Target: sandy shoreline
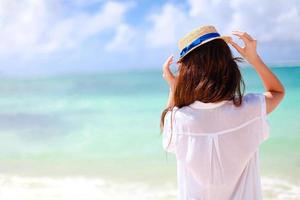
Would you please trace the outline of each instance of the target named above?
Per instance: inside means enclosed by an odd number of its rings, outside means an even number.
[[[163,200],[176,199],[177,190],[176,189],[176,183],[164,183],[155,186],[147,184],[146,182],[116,182],[99,178],[88,178],[81,176],[56,178],[43,176],[44,177],[31,177],[1,174],[0,177],[0,199],[11,200],[16,200],[20,199],[25,200],[33,200],[37,199],[42,200],[76,200],[97,199],[106,200],[104,199],[123,200],[139,200],[143,199],[148,200],[156,199]],[[300,184],[293,183],[280,179],[263,177],[262,180],[264,200],[271,200],[276,199],[285,200],[300,200]]]

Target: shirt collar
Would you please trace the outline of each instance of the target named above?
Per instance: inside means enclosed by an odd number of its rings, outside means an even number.
[[[189,107],[195,108],[206,109],[215,108],[220,106],[230,101],[228,100],[224,100],[219,102],[211,103],[205,103],[197,100],[188,106],[191,106]]]

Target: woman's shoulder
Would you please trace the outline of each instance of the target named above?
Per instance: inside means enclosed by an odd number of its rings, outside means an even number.
[[[263,93],[255,92],[251,92],[253,93],[248,93],[245,95],[244,95],[242,104],[244,105],[245,109],[249,112],[254,112],[258,114],[261,114],[265,109],[265,97]]]
[[[243,100],[245,103],[252,104],[260,104],[264,97],[264,94],[262,93],[254,92],[250,92],[252,93],[248,93],[243,96]]]
[[[184,106],[179,108],[179,107],[176,106],[174,107],[167,112],[166,117],[176,119],[184,118],[188,117],[191,113],[189,106]]]

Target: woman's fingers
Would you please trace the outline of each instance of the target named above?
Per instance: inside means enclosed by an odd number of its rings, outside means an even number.
[[[170,71],[170,69],[169,69],[171,64],[173,63],[173,55],[172,55],[168,57],[165,62],[163,66],[163,71],[164,73]]]
[[[173,62],[174,58],[173,55],[172,55],[168,57],[165,62],[163,66],[163,76],[169,84],[172,82],[173,82],[174,76],[170,68],[170,66]]]
[[[243,48],[238,45],[238,44],[233,41],[228,42],[242,55],[243,55]]]
[[[245,44],[247,45],[252,39],[248,37],[246,33],[244,32],[237,31],[233,31],[232,34],[237,36],[242,39]]]
[[[173,55],[170,55],[166,60],[163,66],[163,71],[166,71],[170,66],[173,62]]]
[[[244,37],[248,39],[249,40],[253,40],[253,38],[246,32],[237,31],[233,31],[233,34],[239,35],[240,37]]]
[[[237,36],[244,41],[245,44],[249,43],[250,41],[246,36],[239,33],[232,32],[234,33],[232,34]]]
[[[244,34],[248,39],[252,41],[253,40],[255,40],[246,32],[244,32]]]
[[[245,44],[246,45],[242,48],[235,43],[233,42],[231,43],[238,51],[249,63],[254,63],[256,59],[257,61],[258,55],[256,49],[257,41],[251,37],[248,33],[244,32],[237,31],[233,31],[232,33],[242,39]]]
[[[173,55],[170,55],[165,62],[164,66],[166,67],[170,66],[173,62],[173,57],[174,59]]]

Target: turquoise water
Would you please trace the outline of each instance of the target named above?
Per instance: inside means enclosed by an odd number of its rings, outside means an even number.
[[[166,103],[168,89],[162,78],[160,71],[127,71],[129,72],[89,74],[69,74],[53,76],[19,78],[15,77],[1,77],[0,96],[0,180],[10,180],[6,190],[8,197],[13,188],[20,188],[29,183],[30,194],[37,190],[35,183],[51,189],[42,177],[49,177],[61,184],[70,184],[63,177],[84,177],[84,181],[78,181],[78,184],[89,185],[86,181],[98,179],[113,182],[94,191],[86,188],[86,191],[102,198],[106,195],[106,191],[116,188],[125,194],[129,189],[119,183],[133,184],[143,195],[148,192],[153,195],[153,199],[172,199],[176,194],[176,178],[174,157],[163,152],[161,145],[161,137],[159,131],[160,114]],[[276,198],[283,194],[282,199],[291,199],[292,195],[299,194],[300,166],[300,67],[293,67],[285,68],[279,67],[271,69],[284,83],[287,92],[284,101],[269,117],[271,128],[270,139],[263,144],[261,150],[261,171],[265,185],[264,193],[269,199]],[[246,92],[263,92],[262,84],[254,70],[250,68],[242,69],[246,85]],[[57,193],[61,192],[61,187],[50,192]],[[148,196],[140,199],[152,199]]]

